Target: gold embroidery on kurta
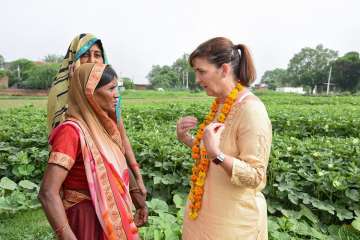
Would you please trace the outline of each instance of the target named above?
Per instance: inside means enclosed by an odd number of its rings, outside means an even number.
[[[49,163],[56,164],[61,166],[69,170],[71,169],[75,162],[71,157],[66,154],[59,152],[51,152],[48,162]]]

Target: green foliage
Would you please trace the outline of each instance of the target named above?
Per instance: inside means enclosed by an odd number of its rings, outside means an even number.
[[[0,69],[4,67],[5,62],[5,58],[0,54]]]
[[[27,210],[6,216],[2,216],[0,219],[0,240],[55,240],[56,238],[52,232],[51,228],[42,210],[40,209],[33,210],[33,209]]]
[[[9,69],[10,73],[9,80],[9,86],[13,86],[13,85],[17,84],[21,85],[22,81],[23,81],[29,78],[29,70],[36,65],[31,61],[27,59],[19,59],[10,63]]]
[[[0,214],[6,214],[13,213],[20,210],[24,210],[34,208],[38,208],[40,205],[37,199],[38,190],[38,186],[30,181],[26,180],[20,181],[18,185],[13,181],[6,177],[2,177],[0,181]]]
[[[269,89],[276,90],[277,87],[287,86],[289,80],[287,70],[278,68],[277,68],[271,71],[266,71],[262,77],[261,80],[262,83],[266,83],[268,85]]]
[[[47,55],[46,59],[46,63],[35,63],[32,61],[25,59],[21,59],[14,61],[10,64],[9,71],[9,86],[15,86],[19,88],[42,89],[48,89],[51,85],[51,84],[59,69],[60,63],[58,63],[60,56]]]
[[[271,93],[265,92],[260,96],[267,106],[274,130],[272,151],[268,169],[268,184],[264,192],[268,201],[270,239],[358,239],[359,234],[360,196],[360,144],[360,114],[358,108],[360,97],[353,96],[339,97],[309,97]],[[150,212],[149,225],[141,229],[142,239],[180,239],[181,226],[186,195],[188,191],[191,165],[190,151],[177,141],[175,135],[175,123],[180,116],[195,115],[201,121],[208,110],[210,100],[200,95],[196,100],[197,104],[164,104],[126,105],[123,113],[125,125],[142,170],[145,182],[149,191],[149,204]],[[8,207],[4,212],[11,212],[33,206],[37,190],[35,186],[39,183],[48,155],[45,111],[31,106],[21,108],[0,111],[0,176],[5,179],[0,181],[1,203]],[[128,91],[128,100],[139,95]],[[176,99],[176,93],[166,93],[168,98]],[[146,93],[143,98],[154,96],[155,92]]]
[[[165,66],[154,65],[151,70],[147,77],[153,88],[179,89],[184,88],[188,88],[192,90],[195,90],[199,88],[195,81],[195,76],[194,72],[189,64],[188,59],[189,55],[185,54],[174,62],[172,66],[163,65]]]
[[[309,86],[313,90],[317,85],[321,85],[326,82],[327,78],[327,74],[329,70],[329,63],[334,60],[335,60],[337,56],[337,52],[333,50],[325,48],[320,44],[313,49],[308,47],[304,48],[291,59],[288,66],[287,70],[293,80],[293,84],[298,85]]]
[[[358,52],[350,52],[339,58],[333,63],[333,78],[336,85],[340,90],[345,91],[349,91],[353,93],[360,89],[360,60]]]
[[[167,66],[162,66],[156,65],[154,66],[153,66],[151,71],[147,76],[148,79],[152,86],[152,87],[157,88],[175,88],[180,86],[179,81],[177,74],[171,67]]]
[[[184,202],[183,196],[179,194],[175,194],[173,198],[173,202],[176,206],[169,206],[165,201],[155,198],[154,198],[147,204],[149,208],[150,212],[149,221],[148,225],[140,229],[140,232],[143,240],[181,240],[181,228],[183,220],[184,208],[185,200]]]
[[[9,74],[6,70],[0,69],[0,78],[2,78],[8,75]]]
[[[27,71],[28,76],[29,76],[26,80],[22,82],[21,86],[25,88],[38,89],[48,89],[51,85],[57,73],[59,68],[59,64],[57,63],[48,63],[46,64],[42,64],[33,66],[30,70]]]
[[[129,78],[125,77],[121,79],[123,79],[123,84],[126,90],[133,89],[135,89],[135,85],[134,82]]]

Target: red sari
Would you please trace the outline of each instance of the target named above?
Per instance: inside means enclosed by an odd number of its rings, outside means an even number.
[[[78,239],[95,239],[124,240],[135,240],[140,238],[132,216],[132,204],[129,192],[129,173],[126,162],[124,149],[120,133],[115,121],[102,110],[95,100],[93,95],[97,84],[101,77],[106,65],[102,64],[83,64],[76,70],[70,84],[69,95],[69,107],[67,111],[66,121],[62,123],[52,131],[49,139],[52,149],[49,159],[49,163],[60,165],[70,171],[63,184],[64,189],[63,202],[70,225]]]

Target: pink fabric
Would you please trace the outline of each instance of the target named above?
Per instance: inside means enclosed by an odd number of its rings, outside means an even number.
[[[85,130],[81,127],[79,123],[74,121],[66,121],[53,130],[53,131],[50,137],[50,143],[53,137],[64,125],[71,126],[76,130],[80,138],[80,145],[87,179],[94,210],[95,210],[98,220],[104,232],[107,237],[104,239],[118,239],[115,233],[116,226],[111,225],[111,223],[108,219],[112,217],[107,204],[106,194],[100,179],[102,177],[97,171],[97,164],[93,156],[94,152],[89,146],[93,145],[84,135]],[[121,219],[116,223],[121,223],[121,226],[126,236],[127,240],[139,239],[137,227],[133,221],[131,213],[131,199],[129,193],[129,174],[127,168],[121,175],[112,164],[106,160],[105,155],[100,153],[101,157],[104,161],[103,162],[106,169],[105,171],[111,187],[110,191],[115,201],[117,210],[119,211]]]

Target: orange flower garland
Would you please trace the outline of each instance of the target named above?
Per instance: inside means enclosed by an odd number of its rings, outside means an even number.
[[[195,161],[192,170],[191,183],[191,189],[189,195],[190,205],[190,209],[189,216],[192,220],[196,219],[201,208],[202,199],[204,192],[204,186],[206,177],[210,162],[207,156],[207,152],[205,146],[200,146],[201,140],[203,137],[205,127],[214,120],[218,107],[219,103],[219,99],[215,99],[212,104],[211,109],[202,124],[200,124],[193,143],[192,152],[192,157]],[[234,89],[230,93],[227,97],[223,106],[220,114],[216,120],[220,123],[224,123],[226,118],[230,111],[232,106],[238,95],[244,88],[239,82]]]

